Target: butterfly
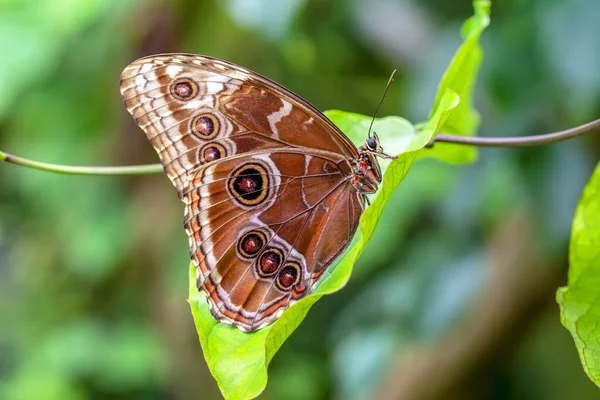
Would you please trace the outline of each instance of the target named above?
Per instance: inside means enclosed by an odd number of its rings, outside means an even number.
[[[184,225],[189,238],[190,256],[196,268],[197,288],[206,294],[211,314],[220,322],[232,325],[243,331],[255,331],[275,321],[287,307],[312,292],[328,267],[349,245],[368,201],[366,195],[375,192],[383,179],[377,157],[392,158],[383,152],[377,135],[369,133],[365,143],[358,149],[340,130],[317,109],[299,96],[261,75],[231,63],[211,57],[187,54],[165,54],[141,58],[126,67],[121,76],[120,89],[126,108],[148,137],[185,206]]]

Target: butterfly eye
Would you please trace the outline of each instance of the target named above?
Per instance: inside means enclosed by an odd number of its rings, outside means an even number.
[[[171,85],[170,90],[171,95],[178,100],[183,101],[187,101],[191,100],[195,97],[198,92],[198,87],[195,82],[188,78],[179,78]]]
[[[288,262],[283,267],[278,275],[277,280],[277,286],[282,290],[288,290],[295,285],[300,281],[300,266],[296,263]]]
[[[260,204],[265,201],[269,192],[269,182],[268,175],[264,167],[258,164],[253,163],[244,165],[235,171],[229,181],[228,186],[230,193],[234,199],[244,206],[255,206]]]
[[[262,249],[266,243],[266,237],[262,232],[253,230],[248,232],[241,237],[238,242],[238,252],[242,257],[247,259],[251,259],[259,253]]]
[[[192,132],[197,137],[204,140],[208,140],[213,138],[219,133],[219,129],[220,125],[218,119],[214,116],[210,114],[205,113],[195,116],[192,120],[190,128]]]
[[[377,141],[374,137],[370,137],[367,141],[366,143],[368,148],[373,151],[374,151],[377,149],[377,145],[378,145]]]
[[[283,255],[279,249],[275,248],[270,248],[265,251],[260,256],[257,264],[259,275],[264,278],[269,277],[275,274],[279,268],[282,261]]]
[[[202,147],[199,152],[199,158],[201,165],[227,156],[227,153],[224,147],[217,143],[209,143]]]

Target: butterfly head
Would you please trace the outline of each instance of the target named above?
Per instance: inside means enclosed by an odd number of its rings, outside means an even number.
[[[383,151],[382,147],[381,147],[379,138],[376,133],[375,131],[372,136],[368,137],[368,138],[365,143],[364,148],[366,150],[373,153],[382,153]]]

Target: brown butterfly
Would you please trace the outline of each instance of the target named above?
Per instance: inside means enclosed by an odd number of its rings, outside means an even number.
[[[125,105],[157,151],[166,172],[185,204],[184,224],[189,240],[191,258],[197,269],[197,287],[206,294],[212,315],[218,320],[246,331],[257,330],[275,321],[287,307],[313,291],[326,269],[349,245],[367,201],[366,194],[374,193],[382,179],[380,167],[375,156],[385,157],[376,134],[368,136],[365,144],[358,149],[336,126],[311,104],[278,84],[256,73],[228,62],[209,57],[184,54],[166,54],[142,58],[132,63],[122,73],[120,86]]]

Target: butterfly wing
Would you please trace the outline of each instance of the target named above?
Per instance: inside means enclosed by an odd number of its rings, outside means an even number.
[[[362,211],[360,197],[342,174],[330,171],[334,165],[330,159],[282,150],[265,154],[246,155],[210,164],[196,175],[190,188],[190,202],[186,208],[185,226],[190,239],[191,256],[197,268],[198,285],[206,290],[213,315],[218,319],[232,324],[244,330],[255,330],[275,320],[287,306],[312,291],[317,280],[333,260],[347,245],[351,239]]]
[[[348,244],[356,229],[362,209],[362,198],[350,181],[353,173],[350,161],[359,157],[356,148],[324,115],[299,97],[264,77],[229,63],[208,57],[177,54],[150,57],[138,60],[124,70],[121,80],[121,92],[128,110],[149,138],[186,207],[185,227],[190,239],[190,253],[198,272],[198,288],[205,291],[213,314],[218,320],[232,324],[243,330],[255,330],[275,320],[286,307],[312,291],[318,278]]]
[[[200,165],[213,160],[256,150],[292,147],[322,151],[339,160],[358,157],[357,149],[342,132],[314,107],[290,91],[260,75],[230,63],[210,57],[181,54],[168,54],[139,59],[127,67],[121,75],[121,92],[127,109],[145,132],[157,151],[169,177],[179,191],[183,190],[190,173]]]

